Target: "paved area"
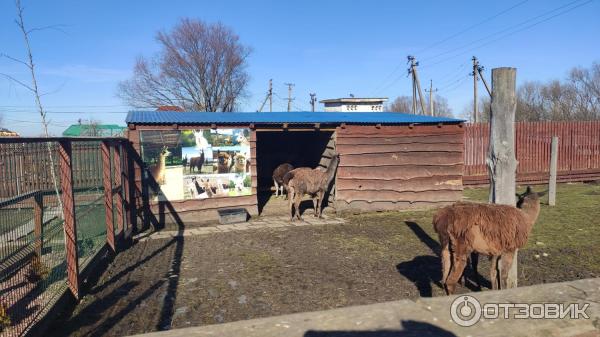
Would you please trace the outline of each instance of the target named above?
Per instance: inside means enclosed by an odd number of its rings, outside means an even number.
[[[369,337],[380,336],[386,337],[395,336],[572,336],[583,337],[600,336],[600,278],[524,287],[501,291],[487,291],[468,294],[483,303],[578,303],[582,309],[585,302],[590,305],[585,311],[589,318],[571,319],[503,319],[502,311],[497,319],[482,319],[471,327],[461,327],[451,319],[450,310],[453,301],[457,298],[464,298],[465,294],[455,296],[420,299],[415,301],[405,300],[330,310],[295,314],[174,330],[150,333],[136,336],[153,337],[236,336],[257,337],[284,336],[288,337],[345,336]]]
[[[260,217],[255,220],[243,223],[224,225],[220,225],[216,224],[211,226],[185,228],[181,230],[165,230],[149,233],[151,234],[143,233],[133,238],[142,241],[156,239],[163,239],[183,236],[184,237],[206,235],[216,233],[243,231],[265,228],[286,228],[300,226],[317,226],[337,224],[341,224],[346,223],[344,219],[325,215],[321,218],[305,215],[302,221],[290,221],[288,216],[276,216]]]

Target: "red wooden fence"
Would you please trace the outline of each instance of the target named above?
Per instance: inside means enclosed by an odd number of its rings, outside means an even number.
[[[516,156],[518,161],[517,172],[517,181],[521,183],[538,183],[547,182],[549,175],[551,137],[555,136],[559,137],[558,172],[558,181],[586,181],[600,178],[600,121],[580,121],[576,122],[522,122],[516,123]],[[488,183],[488,175],[486,163],[489,141],[489,124],[485,123],[467,125],[465,129],[464,156],[464,185],[476,185]]]

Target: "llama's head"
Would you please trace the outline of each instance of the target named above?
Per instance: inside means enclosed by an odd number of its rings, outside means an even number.
[[[539,199],[547,193],[547,191],[539,192],[534,192],[530,186],[527,186],[526,190],[524,193],[520,194],[516,193],[517,201],[517,207],[522,209],[523,208],[537,204],[539,205]]]
[[[160,156],[164,158],[165,157],[169,156],[172,153],[168,150],[167,146],[163,146],[161,152],[160,151]]]
[[[218,163],[221,165],[229,165],[230,159],[230,155],[226,152],[219,152],[218,155]]]
[[[246,165],[246,158],[243,153],[239,153],[235,155],[234,159],[236,164],[240,166],[241,167],[245,165]]]
[[[241,144],[246,143],[247,141],[247,140],[243,133],[239,133],[236,138],[236,141]]]

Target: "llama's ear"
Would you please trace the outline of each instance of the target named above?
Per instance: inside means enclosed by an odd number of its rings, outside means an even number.
[[[531,186],[527,186],[527,188],[525,194],[529,194],[533,192],[532,191]]]

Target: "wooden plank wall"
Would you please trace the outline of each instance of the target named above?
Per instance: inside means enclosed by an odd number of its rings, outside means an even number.
[[[546,183],[549,178],[550,147],[552,136],[559,136],[558,168],[558,182],[594,180],[600,178],[600,121],[545,121],[543,122],[519,122],[515,124],[516,134],[517,182],[522,183]],[[480,185],[488,183],[488,174],[486,162],[489,140],[489,123],[478,123],[465,125],[465,162],[464,185]]]
[[[363,211],[396,210],[433,207],[459,201],[462,197],[463,149],[464,129],[458,125],[439,126],[382,126],[378,128],[374,126],[347,126],[336,130],[336,146],[341,159],[336,178],[337,193],[336,198],[336,209],[340,211]]]

